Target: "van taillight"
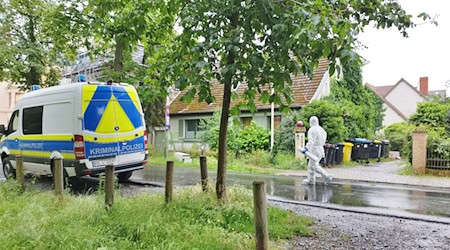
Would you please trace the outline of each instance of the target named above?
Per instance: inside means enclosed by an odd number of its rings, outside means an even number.
[[[85,159],[85,155],[84,140],[82,135],[75,135],[74,138],[75,139],[74,144],[74,150],[76,159],[80,160],[81,159]]]
[[[148,154],[148,142],[147,131],[144,131],[144,138],[145,150]]]

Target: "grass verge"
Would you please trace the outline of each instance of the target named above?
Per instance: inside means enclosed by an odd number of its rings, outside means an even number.
[[[77,196],[66,194],[62,203],[58,203],[53,193],[27,192],[21,194],[15,181],[0,182],[0,237],[0,246],[4,249],[194,249],[254,249],[255,245],[254,240],[253,209],[251,191],[240,187],[233,187],[228,190],[228,201],[224,204],[217,202],[214,192],[202,193],[200,187],[176,190],[172,202],[165,206],[163,194],[142,194],[129,198],[117,196],[111,213],[105,212],[103,195]],[[311,219],[298,216],[291,212],[269,206],[269,233],[272,247],[277,247],[276,241],[298,235],[306,236],[311,234],[308,226],[313,224]]]
[[[227,171],[269,174],[280,172],[280,170],[307,170],[307,164],[306,160],[295,159],[293,154],[280,153],[272,160],[269,152],[263,151],[256,151],[251,154],[247,154],[237,157],[233,155],[228,155],[227,160]],[[194,157],[191,163],[182,162],[175,159],[172,154],[166,159],[160,154],[152,154],[149,158],[149,165],[154,166],[165,167],[167,159],[173,161],[180,167],[199,168],[199,158]],[[207,158],[208,165],[208,169],[213,170],[217,169],[217,158],[209,155]]]

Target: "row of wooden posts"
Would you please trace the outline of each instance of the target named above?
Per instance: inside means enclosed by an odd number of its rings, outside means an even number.
[[[254,209],[255,225],[256,233],[255,237],[256,243],[256,249],[268,249],[268,231],[267,208],[267,202],[265,190],[265,181],[254,181],[253,184]],[[105,173],[105,208],[110,212],[114,203],[114,166],[106,166]],[[54,159],[54,167],[53,171],[54,177],[55,194],[60,202],[63,198],[64,184],[63,159]],[[166,203],[172,202],[173,186],[173,175],[174,161],[167,161],[166,168],[165,193],[165,199]],[[200,156],[200,164],[202,189],[204,192],[208,192],[208,177],[206,156]],[[16,155],[16,175],[22,191],[25,191],[25,185],[23,165],[23,160],[21,155]]]

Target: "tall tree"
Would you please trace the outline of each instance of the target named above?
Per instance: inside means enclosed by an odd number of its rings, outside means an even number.
[[[406,29],[415,25],[410,18],[395,0],[385,0],[303,1],[287,0],[283,1],[265,0],[253,1],[249,0],[214,1],[200,0],[192,1],[184,0],[178,21],[184,31],[178,36],[170,54],[165,57],[166,66],[160,67],[161,73],[160,83],[164,86],[175,84],[179,89],[191,88],[184,99],[191,100],[197,93],[200,101],[213,102],[214,98],[211,93],[211,81],[216,80],[223,85],[223,93],[222,112],[219,143],[218,172],[216,190],[219,199],[226,198],[225,180],[226,174],[226,141],[228,120],[231,100],[236,98],[236,94],[231,90],[241,83],[246,83],[246,88],[240,102],[232,110],[232,114],[237,113],[244,105],[254,112],[256,99],[277,104],[283,111],[292,102],[290,74],[305,74],[310,76],[321,58],[327,58],[331,61],[330,70],[333,75],[338,57],[344,65],[358,56],[352,50],[356,46],[357,36],[368,24],[381,28],[396,26],[405,37]],[[274,94],[270,92],[269,84],[273,86]],[[423,13],[421,17],[428,18]]]
[[[173,0],[124,0],[120,1],[114,0],[59,0],[57,6],[53,10],[50,17],[53,28],[51,36],[59,50],[64,52],[68,60],[73,60],[76,53],[81,49],[87,50],[90,56],[99,55],[108,59],[102,66],[102,70],[100,80],[113,80],[117,82],[124,82],[136,85],[143,104],[146,122],[149,126],[159,126],[163,125],[165,98],[157,95],[157,91],[151,86],[146,86],[144,80],[146,76],[147,64],[158,59],[163,49],[171,41],[175,33],[173,29],[177,5],[172,3]],[[138,61],[133,57],[133,53],[143,46],[144,57]]]
[[[54,3],[46,0],[4,0],[0,12],[0,59],[0,78],[19,85],[23,89],[29,89],[33,85],[49,86],[58,84],[59,80],[60,72],[54,57],[51,56],[52,44],[45,35],[45,18],[47,11]]]

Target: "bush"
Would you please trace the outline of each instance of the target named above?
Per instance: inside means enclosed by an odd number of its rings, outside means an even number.
[[[400,123],[391,124],[385,128],[384,132],[386,139],[390,141],[390,150],[397,151],[404,151],[407,145],[409,140],[408,137],[415,128],[414,126],[404,122]]]
[[[228,150],[237,154],[248,152],[252,152],[256,150],[267,150],[269,147],[270,131],[258,126],[253,120],[250,125],[243,128],[239,125],[231,124],[228,125],[227,142],[227,148]],[[203,119],[200,124],[203,131],[201,138],[202,142],[208,144],[211,150],[218,150],[219,133],[220,123],[220,113],[216,112],[212,118]]]
[[[342,115],[342,111],[339,106],[334,104],[329,101],[325,100],[316,100],[311,103],[307,106],[300,110],[297,120],[303,121],[307,129],[309,129],[309,118],[312,116],[318,116],[320,124],[327,133],[327,142],[332,143],[342,142],[346,136],[346,130],[344,125],[344,121]]]

